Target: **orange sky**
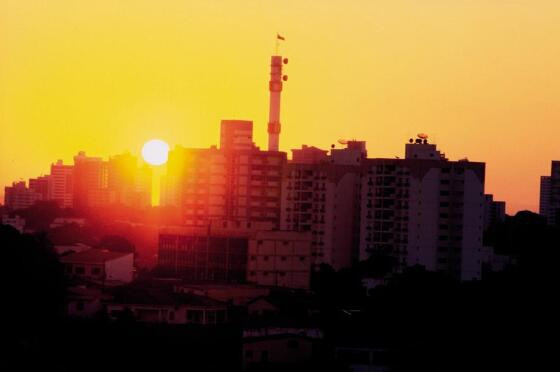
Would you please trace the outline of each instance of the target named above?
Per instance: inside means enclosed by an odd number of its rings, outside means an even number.
[[[403,156],[405,140],[419,132],[426,132],[452,160],[463,157],[487,163],[487,191],[508,202],[508,212],[538,208],[539,175],[549,173],[550,159],[560,159],[560,2],[556,0],[274,0],[198,0],[107,0],[87,1],[65,0],[0,0],[0,185],[48,172],[50,163],[59,158],[69,161],[78,150],[104,157],[128,150],[139,155],[142,144],[150,138],[161,138],[173,145],[205,147],[219,142],[219,121],[223,118],[253,119],[257,144],[266,147],[268,65],[277,30],[288,39],[281,51],[291,59],[286,71],[289,77],[283,96],[281,147],[285,151],[305,143],[327,148],[339,138],[366,139],[370,157]]]

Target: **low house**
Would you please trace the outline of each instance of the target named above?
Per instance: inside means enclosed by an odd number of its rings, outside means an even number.
[[[77,278],[95,282],[105,285],[117,285],[131,282],[133,280],[134,266],[134,262],[133,253],[119,252],[115,252],[103,249],[91,249],[80,252],[71,253],[60,258],[60,261],[64,264],[66,274],[73,278]]]
[[[14,215],[4,214],[1,221],[3,225],[8,225],[13,227],[21,233],[23,233],[25,228],[26,223],[25,219],[21,217],[18,215]]]
[[[321,343],[323,336],[322,332],[317,329],[293,328],[263,328],[259,329],[247,329],[243,331],[242,349],[243,371],[313,370],[313,365],[317,365],[321,358]]]
[[[69,317],[80,318],[89,318],[101,312],[104,307],[103,302],[108,298],[99,288],[91,287],[84,285],[79,285],[77,286],[69,287],[67,291],[66,302],[66,313]]]
[[[211,325],[226,323],[228,306],[226,303],[201,296],[175,292],[170,289],[130,286],[113,288],[112,294],[113,298],[106,305],[108,316],[115,319],[129,311],[137,321],[153,323],[188,324]]]

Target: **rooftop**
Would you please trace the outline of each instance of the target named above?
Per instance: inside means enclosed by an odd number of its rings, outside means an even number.
[[[113,303],[131,304],[168,305],[178,306],[181,305],[186,305],[202,307],[222,307],[227,305],[223,302],[206,297],[192,294],[178,293],[166,288],[142,287],[132,285],[128,286],[114,288],[111,292],[113,296]]]
[[[123,257],[128,255],[132,255],[134,253],[126,252],[117,252],[111,251],[104,249],[92,249],[84,251],[73,253],[60,257],[61,262],[66,263],[90,263],[94,264],[98,263],[102,263]]]

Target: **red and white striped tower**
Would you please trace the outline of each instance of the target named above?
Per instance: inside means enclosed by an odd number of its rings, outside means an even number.
[[[287,58],[282,59],[279,55],[271,56],[271,68],[269,85],[270,97],[268,132],[268,151],[279,151],[279,135],[281,131],[280,116],[280,108],[281,94],[283,86],[283,81],[287,81],[287,76],[282,74],[282,65],[289,63]]]

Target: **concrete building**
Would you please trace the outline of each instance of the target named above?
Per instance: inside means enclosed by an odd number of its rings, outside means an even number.
[[[293,150],[293,160],[285,167],[282,185],[282,210],[280,224],[281,230],[306,231],[311,232],[312,265],[328,264],[337,270],[351,265],[357,257],[359,238],[360,164],[366,154],[351,147],[331,151],[331,155],[327,156],[326,151],[304,145],[301,149]]]
[[[328,151],[324,150],[311,146],[303,145],[301,149],[292,149],[292,159],[291,163],[298,164],[317,164],[322,162],[326,162],[329,160]]]
[[[551,161],[551,172],[550,176],[541,176],[539,214],[546,218],[548,224],[554,225],[556,224],[560,224],[560,161]]]
[[[252,121],[240,120],[221,120],[220,143],[220,148],[227,151],[232,150],[252,150],[256,147],[253,141],[253,125]]]
[[[23,218],[18,215],[3,214],[2,216],[2,220],[1,221],[3,225],[7,225],[11,226],[21,233],[25,232],[24,231],[26,222],[24,218]]]
[[[83,285],[68,287],[65,301],[66,315],[73,318],[90,318],[103,311],[104,307],[104,302],[111,298],[103,293],[101,289],[93,287],[90,287]]]
[[[308,289],[310,284],[311,252],[311,233],[283,231],[257,231],[249,240],[248,254],[249,258],[247,270],[248,271],[247,280],[260,285],[294,288]]]
[[[127,286],[115,289],[111,292],[113,298],[107,302],[106,306],[109,317],[116,320],[124,311],[129,310],[137,321],[151,323],[188,324],[207,325],[223,324],[228,320],[228,307],[227,303],[196,295],[175,292],[168,289],[145,287],[140,288],[136,287]]]
[[[406,159],[367,159],[362,164],[360,248],[360,259],[364,260],[378,253],[392,255],[396,260],[396,271],[402,270],[405,266],[422,265],[429,270],[446,272],[461,280],[479,279],[481,274],[481,255],[484,211],[484,188],[485,164],[466,161],[450,161],[423,137],[406,145]]]
[[[181,278],[194,282],[242,283],[246,281],[249,238],[257,228],[251,222],[224,221],[213,221],[203,227],[179,227],[162,229],[159,235],[158,260],[158,268],[165,275]]]
[[[109,204],[110,196],[108,189],[108,171],[107,162],[104,162],[101,157],[89,157],[82,150],[74,158],[73,183],[73,207],[79,210],[102,206]]]
[[[323,339],[323,333],[319,329],[305,328],[301,328],[269,327],[271,328],[251,329],[247,329],[243,330],[242,349],[243,371],[282,371],[292,369],[299,370],[315,370],[314,365],[318,360],[322,359],[320,352],[320,346]]]
[[[66,272],[68,276],[86,280],[107,285],[117,285],[132,282],[134,275],[134,254],[130,253],[114,252],[102,249],[91,249],[73,253],[60,257],[60,261],[64,264]]]
[[[51,182],[50,179],[51,177],[48,175],[29,179],[29,189],[40,195],[39,200],[49,200],[49,186]]]
[[[109,193],[109,204],[131,207],[146,207],[151,205],[151,193],[152,173],[150,168],[146,165],[142,167],[138,167],[138,158],[128,153],[123,154],[110,157],[107,163],[107,186]]]
[[[280,216],[281,182],[282,169],[286,162],[286,154],[282,152],[261,151],[257,148],[250,150],[226,150],[230,140],[225,140],[226,149],[218,149],[214,147],[207,149],[189,149],[178,146],[169,154],[167,177],[165,177],[163,193],[165,197],[164,205],[173,205],[180,208],[184,224],[188,226],[203,226],[214,219],[262,222],[269,222],[278,226]],[[222,137],[228,137],[225,133]]]
[[[51,167],[49,179],[49,186],[48,199],[57,201],[62,208],[69,208],[73,207],[73,201],[74,197],[73,188],[73,177],[74,167],[71,165],[64,165],[62,160],[58,160],[55,164],[51,164]]]
[[[28,188],[25,181],[21,181],[19,182],[15,182],[10,186],[5,187],[4,201],[4,205],[11,210],[15,210],[27,208],[33,205],[36,201],[41,200],[41,195],[34,190]]]
[[[501,222],[504,222],[506,217],[506,205],[505,201],[495,201],[492,194],[484,194],[484,230],[491,226]]]

